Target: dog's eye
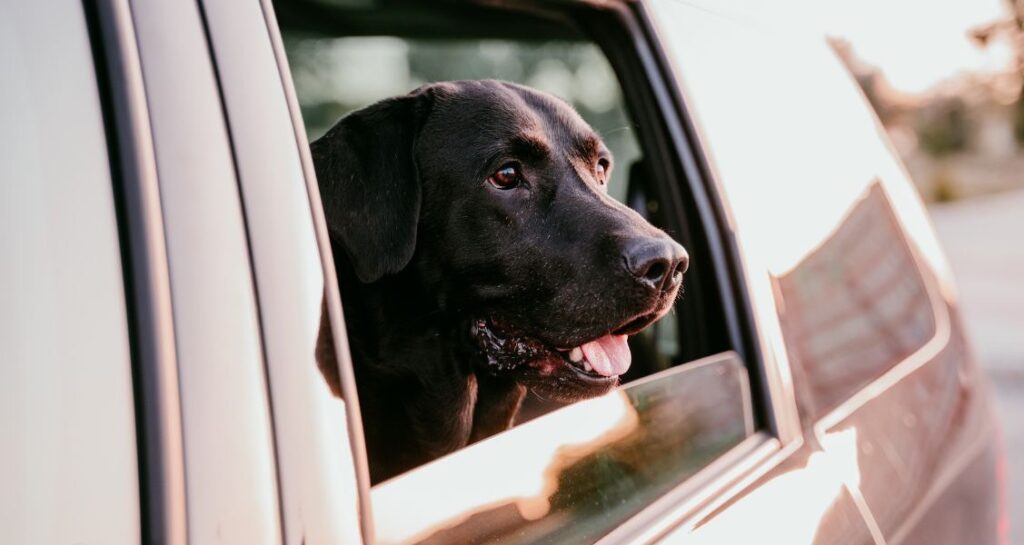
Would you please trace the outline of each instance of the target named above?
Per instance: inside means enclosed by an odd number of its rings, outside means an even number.
[[[518,186],[521,180],[520,172],[518,166],[513,163],[505,164],[486,180],[498,189],[512,189]]]
[[[610,162],[606,159],[602,158],[597,163],[595,168],[598,180],[603,184],[607,182],[607,178],[608,170],[610,166]]]

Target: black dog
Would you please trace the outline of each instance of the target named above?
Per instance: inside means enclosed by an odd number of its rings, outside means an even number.
[[[498,81],[462,81],[427,85],[407,95],[388,99],[347,116],[311,146],[335,257],[363,417],[372,481],[378,482],[511,426],[527,388],[548,399],[568,401],[599,395],[614,387],[631,362],[626,337],[643,329],[671,309],[689,259],[681,246],[605,193],[612,158],[598,136],[569,105],[554,97],[522,86]],[[336,394],[340,393],[329,328],[322,326],[317,351],[320,366]]]

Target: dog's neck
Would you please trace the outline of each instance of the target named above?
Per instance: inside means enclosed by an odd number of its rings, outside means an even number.
[[[359,281],[338,247],[335,254],[349,343],[363,418],[372,482],[378,482],[510,427],[525,395],[525,388],[515,382],[475,373],[466,343],[460,342],[460,323],[443,310],[430,289],[422,285],[414,271],[407,270],[366,285]],[[328,320],[324,311],[316,356],[323,372],[336,395],[341,395]]]

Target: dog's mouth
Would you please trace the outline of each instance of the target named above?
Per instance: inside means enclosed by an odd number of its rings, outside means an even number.
[[[631,355],[625,332],[630,330],[625,327],[570,348],[552,346],[519,331],[515,328],[492,318],[475,320],[470,328],[470,333],[479,351],[483,355],[490,371],[509,372],[527,367],[546,375],[552,375],[565,367],[571,369],[580,379],[592,381],[615,381],[628,370],[631,362]]]

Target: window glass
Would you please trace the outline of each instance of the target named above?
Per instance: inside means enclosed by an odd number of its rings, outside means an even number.
[[[0,2],[0,73],[7,75],[0,86],[0,306],[0,484],[0,543],[139,543],[141,534],[132,381],[122,268],[105,136],[90,47],[81,1],[67,0],[35,3]]]
[[[753,433],[751,400],[746,370],[735,354],[727,353],[675,368],[629,385],[612,395],[576,403],[373,488],[375,528],[379,544],[501,543],[505,544],[582,543],[596,540]]]

